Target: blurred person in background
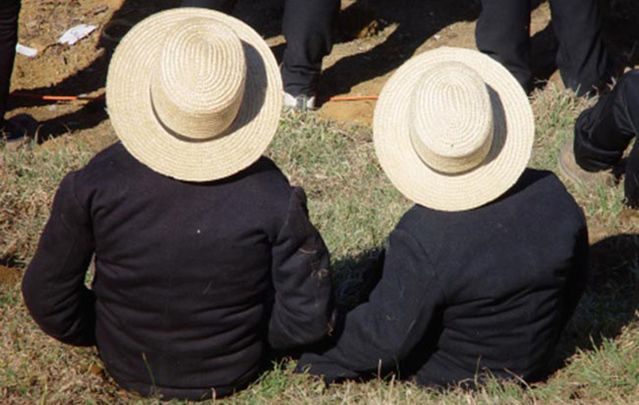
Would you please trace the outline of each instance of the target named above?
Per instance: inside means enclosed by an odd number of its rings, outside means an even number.
[[[602,38],[602,22],[597,0],[549,0],[554,31],[559,43],[556,62],[565,86],[575,91],[577,95],[582,96],[604,87],[618,72],[618,65],[608,52]],[[478,50],[489,55],[504,65],[516,78],[528,94],[533,90],[534,80],[530,66],[531,58],[530,21],[532,0],[481,0],[482,10],[476,25],[476,39]]]
[[[322,59],[331,52],[334,39],[334,25],[340,5],[340,0],[285,0],[282,28],[287,44],[281,68],[282,77],[284,82],[284,107],[300,110],[315,109],[317,88],[322,66]],[[182,7],[201,7],[231,13],[238,0],[182,0]]]
[[[562,148],[559,159],[559,168],[566,177],[578,186],[594,187],[597,183],[611,185],[616,181],[616,174],[624,173],[625,204],[633,208],[639,208],[639,143],[635,142],[628,154],[627,159],[623,159],[626,150],[639,133],[639,70],[632,70],[621,77],[611,92],[600,97],[596,105],[582,112],[576,122],[574,130],[574,139],[566,143]]]
[[[9,121],[5,121],[5,114],[7,106],[7,100],[10,88],[11,78],[15,58],[18,30],[18,20],[21,4],[21,0],[2,0],[0,3],[0,140],[10,141],[19,138],[23,135],[23,131],[17,126]]]

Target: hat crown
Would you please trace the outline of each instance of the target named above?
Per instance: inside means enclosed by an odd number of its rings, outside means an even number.
[[[167,37],[160,55],[158,68],[151,80],[151,96],[155,113],[160,122],[176,136],[192,140],[207,140],[220,136],[234,121],[242,104],[246,80],[246,59],[241,41],[231,28],[220,22],[212,23],[210,19],[192,18],[175,27]]]
[[[486,84],[478,73],[466,64],[459,62],[442,62],[435,65],[424,73],[412,95],[411,116],[411,138],[413,146],[423,162],[434,170],[449,174],[463,173],[479,166],[489,153],[493,138],[493,112],[489,93]]]

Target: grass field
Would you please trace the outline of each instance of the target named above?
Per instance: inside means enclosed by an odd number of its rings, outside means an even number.
[[[622,208],[623,186],[610,189],[601,185],[591,190],[570,189],[586,212],[591,230],[593,273],[587,292],[563,337],[553,362],[558,370],[545,382],[527,388],[515,383],[489,382],[473,393],[455,389],[444,392],[429,391],[405,382],[379,380],[361,384],[349,383],[328,387],[310,377],[291,374],[292,362],[283,361],[246,391],[224,401],[230,403],[370,403],[376,404],[409,403],[491,404],[496,403],[639,403],[639,235],[639,218]],[[374,156],[370,129],[360,127],[344,128],[308,115],[288,115],[282,119],[280,131],[268,153],[290,177],[293,183],[303,186],[307,191],[312,219],[321,231],[332,253],[338,285],[348,286],[358,282],[357,265],[381,247],[387,234],[410,204],[391,186],[381,171]],[[0,284],[0,394],[1,404],[154,403],[118,389],[104,372],[95,350],[66,347],[45,336],[30,319],[22,303],[18,285]],[[23,269],[33,253],[57,184],[67,171],[81,167],[95,152],[115,139],[105,123],[92,134],[69,134],[40,146],[13,151],[0,147],[0,244],[0,262]],[[556,156],[563,141],[571,136],[574,119],[586,104],[550,87],[534,96],[533,104],[537,119],[537,138],[531,166],[551,170],[556,168]]]

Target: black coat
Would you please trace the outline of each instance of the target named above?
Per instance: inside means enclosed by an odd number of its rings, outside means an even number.
[[[441,212],[416,205],[405,214],[389,238],[381,279],[366,302],[346,314],[341,334],[332,348],[319,354],[309,353],[302,356],[297,369],[324,376],[328,381],[361,376],[371,372],[398,371],[402,377],[414,377],[419,384],[439,386],[473,381],[476,375],[488,371],[497,377],[518,376],[526,380],[535,380],[542,376],[564,325],[569,319],[583,290],[587,275],[588,240],[586,223],[582,211],[557,178],[549,172],[527,170],[514,188],[500,200],[474,210],[459,212]]]
[[[74,345],[96,345],[108,371],[121,386],[145,394],[158,393],[167,398],[201,399],[210,396],[214,388],[217,396],[228,394],[254,380],[268,347],[282,349],[309,344],[323,338],[329,326],[331,283],[328,269],[329,257],[324,242],[308,218],[303,190],[291,187],[276,165],[265,157],[239,174],[225,180],[201,184],[182,182],[157,174],[135,160],[119,143],[98,154],[83,170],[66,175],[57,193],[49,220],[23,282],[23,296],[32,316],[45,332],[63,342]],[[95,253],[95,276],[91,290],[84,286],[86,271]]]

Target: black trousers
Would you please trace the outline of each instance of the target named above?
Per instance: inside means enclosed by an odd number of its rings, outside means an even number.
[[[595,106],[583,112],[577,120],[575,127],[574,152],[578,164],[586,170],[591,171],[605,170],[617,165],[621,160],[624,152],[633,138],[637,136],[639,129],[639,71],[631,71],[621,77],[612,92],[601,97]],[[632,206],[639,206],[639,143],[635,142],[626,163],[624,184],[627,203]]]
[[[1,0],[0,3],[0,126],[2,126],[6,109],[7,98],[10,88],[11,77],[15,56],[15,48],[17,41],[18,21],[18,17],[21,5],[20,0]]]
[[[283,20],[283,33],[287,41],[287,46],[283,56],[282,74],[285,91],[295,96],[302,94],[310,95],[315,93],[320,74],[323,57],[330,53],[334,39],[333,25],[339,10],[340,0],[285,0],[285,6]],[[182,6],[201,7],[208,8],[230,13],[238,0],[182,0]]]
[[[602,40],[601,17],[596,0],[550,0],[554,31],[559,42],[559,46],[556,62],[565,85],[582,96],[609,80],[613,73],[614,66]],[[481,0],[482,8],[476,27],[476,39],[479,50],[493,57],[505,66],[517,79],[528,93],[533,87],[533,79],[530,67],[530,24],[531,0]]]

